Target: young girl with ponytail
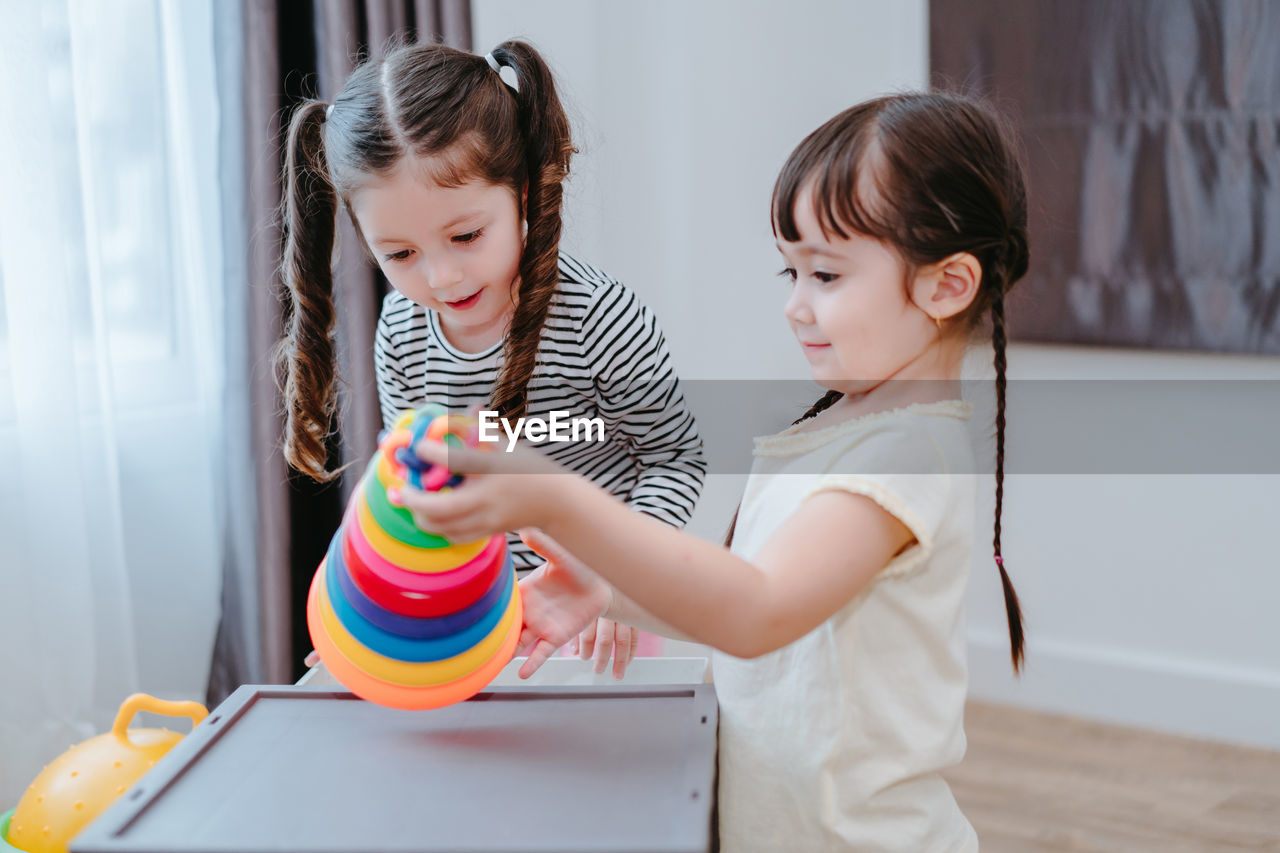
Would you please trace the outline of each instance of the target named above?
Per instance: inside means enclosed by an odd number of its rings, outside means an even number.
[[[603,442],[548,444],[549,454],[635,509],[675,527],[688,522],[706,474],[701,442],[678,385],[662,333],[653,315],[630,290],[594,268],[560,252],[562,186],[576,149],[548,67],[533,46],[510,40],[483,57],[438,44],[406,44],[354,70],[332,104],[307,100],[292,115],[288,136],[283,277],[291,296],[291,315],[280,353],[285,364],[286,458],[294,468],[324,482],[337,475],[327,468],[326,439],[337,426],[332,259],[339,204],[346,209],[364,243],[394,289],[384,301],[374,344],[380,409],[388,427],[403,410],[434,402],[460,412],[479,406],[514,424],[522,417],[550,418],[551,411],[604,422]],[[602,670],[612,652],[619,677],[635,650],[636,634],[630,627],[605,620],[584,628],[580,651]],[[537,556],[515,538],[511,550],[517,569],[533,569]],[[500,76],[504,66],[514,74],[514,88]]]
[[[980,105],[957,95],[930,93],[896,95],[866,102],[837,115],[802,141],[786,163],[774,188],[772,220],[790,289],[783,311],[818,383],[829,391],[788,430],[756,440],[753,466],[727,550],[622,510],[596,488],[536,453],[483,453],[419,444],[418,455],[467,476],[450,494],[404,490],[394,498],[433,530],[468,541],[496,530],[520,529],[550,562],[525,584],[524,676],[530,674],[572,632],[601,613],[640,625],[661,624],[713,647],[714,680],[720,704],[719,831],[722,851],[977,851],[978,840],[940,774],[964,754],[963,712],[967,685],[964,604],[972,546],[975,464],[967,424],[972,408],[959,399],[961,362],[975,334],[989,318],[996,366],[997,436],[994,562],[1003,583],[1014,670],[1023,662],[1022,614],[1000,550],[1005,423],[1005,294],[1028,268],[1026,193],[1015,147],[996,118]]]

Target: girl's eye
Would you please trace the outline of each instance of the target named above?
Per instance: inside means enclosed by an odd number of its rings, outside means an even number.
[[[795,268],[784,268],[778,272],[778,276],[789,280],[794,283],[797,276]]]
[[[812,276],[823,284],[830,283],[838,278],[837,274],[819,271],[815,271]]]
[[[454,236],[452,239],[454,243],[461,244],[467,244],[475,242],[482,235],[482,229],[477,229],[477,230],[463,234]]]
[[[392,262],[399,262],[407,260],[410,254],[410,250],[406,249],[397,252],[385,255],[384,260]]]

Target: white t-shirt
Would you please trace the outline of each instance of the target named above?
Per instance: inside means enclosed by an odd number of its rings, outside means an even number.
[[[916,540],[834,616],[795,643],[750,661],[714,653],[714,680],[720,704],[719,823],[723,853],[795,851],[928,851],[934,853],[978,850],[977,837],[938,772],[960,761],[965,751],[963,715],[967,681],[964,603],[973,525],[974,462],[967,427],[972,408],[961,401],[946,401],[869,415],[805,433],[796,427],[755,441],[754,463],[741,506],[732,550],[749,561],[809,496],[824,490],[842,490],[871,498],[910,529]]]

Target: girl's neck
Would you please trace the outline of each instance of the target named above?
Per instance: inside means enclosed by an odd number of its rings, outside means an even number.
[[[804,432],[822,429],[858,417],[905,408],[914,405],[920,405],[960,399],[960,380],[913,380],[909,381],[889,380],[864,392],[844,395],[829,407],[805,423],[798,431]]]
[[[464,327],[448,322],[443,314],[437,314],[440,329],[448,343],[458,351],[469,354],[484,352],[503,340],[511,321],[514,311],[514,305],[510,310],[505,311],[483,326],[468,326]]]
[[[800,431],[820,429],[857,417],[904,408],[908,406],[961,399],[960,373],[966,346],[964,341],[943,341],[883,381],[849,391],[829,407],[804,424]]]

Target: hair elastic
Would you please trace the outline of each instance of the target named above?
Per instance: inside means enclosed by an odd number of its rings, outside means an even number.
[[[501,66],[491,52],[485,55],[485,59],[494,72],[500,72]]]
[[[1003,568],[1004,564],[1003,556],[999,555],[995,555],[994,559],[996,563],[999,567]]]

